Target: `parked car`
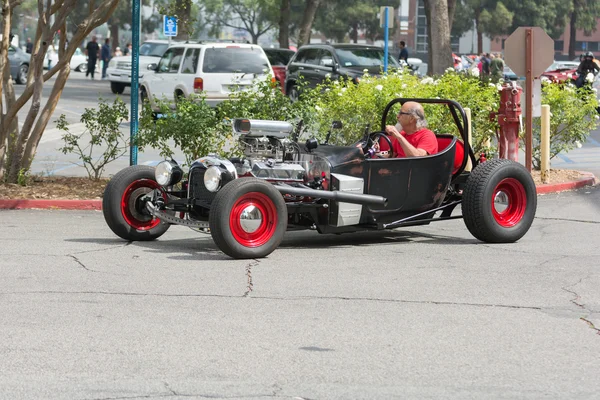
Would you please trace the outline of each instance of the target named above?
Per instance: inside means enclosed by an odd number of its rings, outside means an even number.
[[[10,72],[11,76],[17,84],[25,84],[27,80],[30,62],[30,55],[19,48],[11,45],[8,50],[8,56],[10,68]]]
[[[357,83],[363,75],[366,69],[370,75],[380,75],[384,65],[384,48],[375,46],[356,44],[313,44],[302,46],[292,58],[289,63],[285,87],[285,92],[294,102],[299,96],[299,84],[302,78],[310,88],[314,88],[328,77],[332,79],[347,78]],[[399,68],[399,63],[392,55],[388,55],[388,67],[393,68]]]
[[[233,130],[240,142],[245,157],[224,158],[213,155],[202,156],[192,163],[187,173],[172,159],[163,161],[155,167],[144,165],[131,166],[118,172],[108,184],[103,196],[102,210],[107,225],[116,235],[127,241],[149,241],[160,237],[173,225],[182,225],[211,235],[217,247],[231,258],[252,259],[266,257],[278,247],[287,231],[314,229],[324,235],[401,228],[461,217],[473,236],[487,243],[513,243],[527,233],[535,217],[537,201],[536,187],[531,175],[523,165],[507,159],[496,159],[479,162],[469,147],[466,129],[468,119],[460,104],[450,100],[428,99],[420,101],[450,108],[463,142],[451,135],[437,135],[439,152],[423,157],[389,158],[370,157],[376,151],[378,139],[388,141],[389,148],[394,148],[383,131],[367,132],[358,145],[338,146],[318,143],[314,138],[298,144],[298,133],[289,122],[240,119],[233,120]],[[410,99],[397,98],[388,104],[381,116],[381,131],[385,128],[391,108]],[[473,164],[472,172],[466,170],[468,158]],[[458,215],[451,215],[460,204]]]
[[[176,99],[181,96],[188,97],[193,94],[203,94],[207,103],[213,106],[227,99],[232,92],[251,88],[256,80],[266,79],[274,74],[268,59],[263,49],[258,45],[242,43],[202,42],[198,43],[183,43],[174,45],[167,50],[157,64],[152,64],[147,67],[156,72],[152,74],[145,74],[140,87],[140,95],[143,101],[148,100],[154,109],[159,110],[154,98],[171,100],[174,105]]]
[[[107,78],[110,82],[112,93],[118,94],[122,94],[126,88],[131,86],[132,55],[114,57],[110,60],[107,72]],[[148,65],[157,63],[168,48],[169,44],[168,40],[150,40],[145,42],[140,46],[139,53],[139,71],[138,75],[140,82],[146,75],[154,73],[148,70]]]
[[[503,74],[503,79],[506,81],[514,81],[519,80],[518,74],[517,76],[512,70],[511,68],[505,65],[504,67]]]
[[[70,66],[71,70],[85,73],[87,70],[87,57],[80,48],[77,48],[74,53],[70,61]],[[57,64],[59,60],[58,56],[58,52],[53,49],[51,51],[50,48],[46,54],[44,65],[44,69],[52,68]]]
[[[275,77],[283,92],[285,95],[285,82],[286,76],[287,66],[290,60],[295,53],[294,50],[278,48],[264,48],[265,53],[267,56],[272,67]]]

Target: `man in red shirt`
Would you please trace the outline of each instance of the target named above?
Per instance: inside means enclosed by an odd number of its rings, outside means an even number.
[[[434,133],[426,128],[427,124],[422,105],[416,102],[406,102],[402,106],[400,111],[397,116],[399,125],[394,126],[388,125],[385,130],[387,134],[391,139],[395,157],[412,157],[425,156],[437,153],[438,149],[438,144]],[[380,140],[380,146],[389,147],[384,140]],[[402,129],[401,133],[398,129]]]

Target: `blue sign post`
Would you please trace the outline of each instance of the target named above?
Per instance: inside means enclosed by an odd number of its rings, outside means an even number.
[[[172,16],[167,16],[165,15],[163,19],[163,32],[166,37],[176,37],[177,35],[177,18]]]
[[[141,0],[133,0],[132,9],[132,56],[131,79],[131,101],[130,132],[130,165],[132,166],[137,164],[138,147],[135,143],[138,130],[138,107],[139,85],[139,51],[140,21],[140,4]]]
[[[389,31],[388,22],[388,16],[389,8],[385,6],[384,25],[384,73],[387,73],[388,67],[388,29]]]

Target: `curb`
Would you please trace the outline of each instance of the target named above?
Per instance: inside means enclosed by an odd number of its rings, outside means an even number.
[[[536,186],[537,195],[542,194],[554,193],[571,190],[594,185],[596,182],[596,178],[594,174],[589,172],[579,171],[584,177],[576,181],[567,182],[554,184],[544,184]]]
[[[102,200],[84,200],[50,199],[0,199],[0,209],[9,209],[13,210],[18,209],[52,209],[75,210],[102,210]]]
[[[56,199],[0,199],[0,209],[16,210],[19,209],[51,209],[74,210],[102,210],[102,200],[78,200]],[[596,178],[593,173],[583,171],[579,171],[584,177],[576,181],[567,182],[555,184],[544,184],[536,186],[536,191],[538,195],[542,194],[546,194],[572,190],[596,184]]]

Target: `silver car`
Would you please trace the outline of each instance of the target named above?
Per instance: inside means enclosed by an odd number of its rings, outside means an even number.
[[[19,48],[14,46],[10,46],[8,50],[8,55],[10,66],[11,77],[14,78],[17,84],[25,84],[27,80],[30,62],[30,55]]]

